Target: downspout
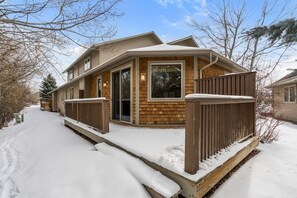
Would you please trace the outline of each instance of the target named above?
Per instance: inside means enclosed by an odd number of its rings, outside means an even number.
[[[218,62],[218,56],[216,56],[216,59],[212,62],[211,62],[207,65],[204,67],[200,69],[199,78],[200,79],[202,79],[202,74],[203,70],[204,70],[209,67],[213,65]],[[210,61],[212,61],[212,56],[213,56],[211,52],[210,54]]]

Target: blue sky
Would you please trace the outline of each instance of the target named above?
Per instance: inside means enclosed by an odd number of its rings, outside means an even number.
[[[207,21],[208,15],[213,8],[213,4],[208,0],[123,0],[121,4],[117,7],[124,12],[124,16],[115,20],[115,25],[117,26],[118,32],[117,37],[123,37],[144,32],[154,31],[165,41],[167,41],[195,33],[187,23],[191,17],[202,22]],[[262,6],[265,0],[248,0],[247,7],[248,22],[250,27],[254,27],[254,25],[261,14]],[[231,1],[232,6],[238,6],[240,1],[236,0]],[[288,5],[295,5],[294,1],[288,1]],[[272,12],[270,19],[275,18],[275,16]],[[286,1],[284,0],[278,2],[283,3]]]
[[[125,14],[118,18],[114,18],[111,22],[112,25],[116,26],[117,30],[116,38],[120,38],[151,31],[155,31],[160,38],[165,42],[169,41],[190,35],[197,35],[187,23],[192,18],[202,23],[207,22],[209,11],[214,9],[213,5],[210,0],[122,0],[122,2],[116,7]],[[255,26],[257,20],[261,14],[262,6],[265,0],[247,0],[247,22],[246,24],[247,28],[251,28]],[[60,69],[66,68],[70,64],[81,54],[83,50],[80,47],[76,46],[71,49],[73,51],[73,55],[67,58],[63,57],[62,58]],[[296,2],[288,0],[289,1],[280,0],[279,4],[275,5],[276,9],[271,14],[268,18],[268,22],[271,22],[276,16],[283,3],[287,2],[288,7],[286,9],[289,11],[296,8]],[[286,68],[296,67],[294,61],[297,57],[289,57],[284,66],[278,69],[276,73],[276,78],[287,73]],[[232,6],[239,6],[240,1],[234,0],[230,0]],[[58,84],[64,82],[60,79],[58,79]],[[211,0],[216,3],[221,2],[216,0]]]

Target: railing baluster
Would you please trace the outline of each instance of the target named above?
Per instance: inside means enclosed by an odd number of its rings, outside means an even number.
[[[254,127],[255,123],[254,116],[254,105],[255,101],[253,97],[244,97],[240,98],[233,96],[222,96],[215,98],[211,94],[209,98],[204,96],[199,99],[199,94],[194,97],[186,97],[186,111],[185,156],[185,171],[191,174],[195,174],[199,167],[199,161],[203,161],[220,150],[245,137],[254,134]]]

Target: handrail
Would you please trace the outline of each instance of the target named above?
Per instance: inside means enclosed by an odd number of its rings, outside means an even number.
[[[208,94],[190,94],[185,97],[186,103],[186,116],[185,139],[185,171],[191,174],[195,174],[199,168],[199,161],[202,161],[218,152],[218,151],[243,138],[256,134],[255,121],[255,99],[250,96],[237,96]]]
[[[109,132],[109,109],[108,100],[102,97],[103,98],[96,98],[74,99],[66,100],[64,101],[65,107],[65,115],[70,118],[82,123],[86,124],[98,130],[103,133],[105,133]]]

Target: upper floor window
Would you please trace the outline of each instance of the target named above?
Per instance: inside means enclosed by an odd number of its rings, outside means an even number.
[[[91,67],[91,61],[89,60],[91,60],[89,56],[86,60],[85,58],[84,65],[84,67],[85,71],[90,69]]]
[[[296,100],[296,86],[288,86],[284,88],[284,101],[287,102],[295,102]]]
[[[73,70],[70,70],[69,73],[69,80],[73,79],[74,75],[73,74]]]
[[[152,63],[150,66],[150,99],[154,99],[152,100],[159,99],[182,99],[183,97],[184,90],[183,85],[183,64],[181,63]]]

